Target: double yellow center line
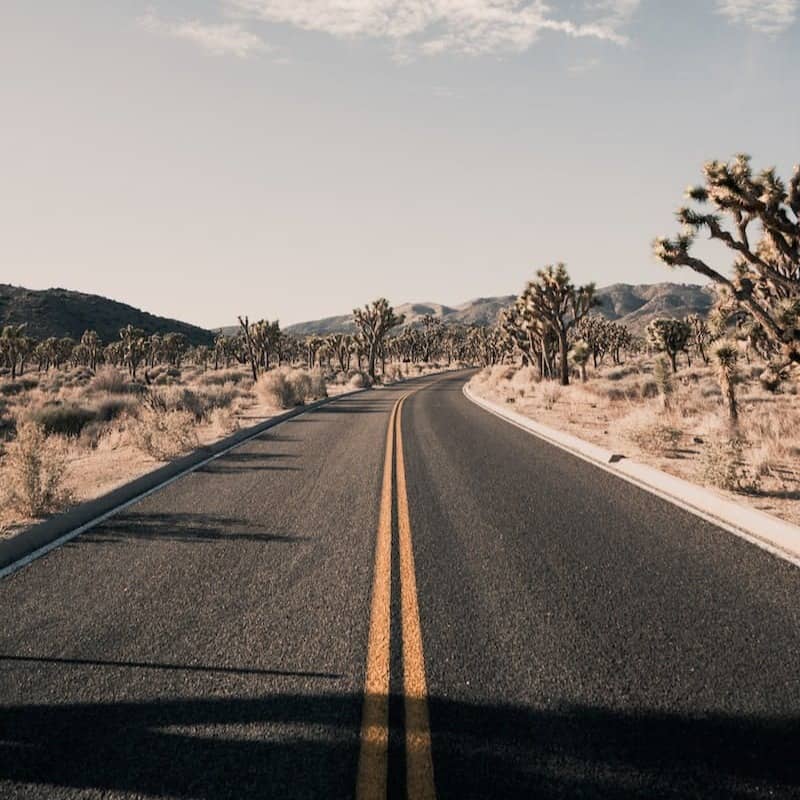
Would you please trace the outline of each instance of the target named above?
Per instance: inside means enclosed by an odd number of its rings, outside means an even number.
[[[359,761],[356,791],[356,800],[386,800],[388,785],[389,716],[390,676],[393,477],[393,464],[396,474],[397,516],[398,538],[406,761],[406,794],[412,800],[426,800],[435,798],[424,658],[417,592],[402,437],[402,407],[410,392],[398,400],[392,411],[387,432],[372,595]]]

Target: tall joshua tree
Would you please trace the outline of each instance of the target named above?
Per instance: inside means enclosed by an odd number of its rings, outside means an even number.
[[[760,325],[771,342],[776,359],[773,370],[779,372],[791,364],[800,364],[800,165],[795,166],[787,187],[772,168],[754,174],[749,156],[740,153],[729,162],[709,161],[704,166],[704,185],[688,188],[686,197],[695,204],[679,208],[677,218],[684,230],[674,238],[659,238],[654,241],[655,255],[669,266],[686,266],[712,280],[720,290],[723,303],[727,302],[732,311],[743,310]],[[727,247],[734,257],[729,275],[719,270],[692,251],[699,232],[706,230],[710,239]]]
[[[669,358],[673,373],[677,371],[677,355],[680,351],[688,354],[688,346],[692,333],[692,329],[689,323],[678,319],[658,318],[650,322],[646,328],[647,341],[655,350],[666,353]]]
[[[354,309],[353,314],[355,323],[361,334],[366,345],[368,360],[368,371],[370,378],[374,383],[376,377],[375,373],[376,359],[381,351],[384,340],[390,330],[403,322],[404,317],[395,315],[394,310],[385,298],[380,298],[360,309]]]
[[[597,304],[594,283],[578,287],[573,284],[563,262],[554,266],[550,265],[538,271],[536,279],[528,283],[523,296],[527,308],[549,326],[556,335],[559,345],[560,381],[562,385],[569,385],[568,355],[569,351],[568,338],[570,330]]]
[[[16,378],[18,366],[22,357],[25,345],[25,338],[24,334],[25,324],[19,325],[10,325],[4,326],[0,335],[0,353],[10,369],[12,380]]]
[[[102,343],[99,336],[95,330],[86,330],[81,337],[81,345],[84,347],[90,369],[94,370],[97,368],[97,364],[102,352]]]

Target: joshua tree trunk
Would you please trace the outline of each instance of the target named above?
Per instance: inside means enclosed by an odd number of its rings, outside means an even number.
[[[566,331],[558,331],[559,345],[560,380],[561,386],[569,386],[568,350]]]

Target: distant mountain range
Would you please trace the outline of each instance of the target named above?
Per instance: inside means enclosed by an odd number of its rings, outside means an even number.
[[[637,333],[641,332],[650,320],[659,317],[682,317],[691,314],[707,315],[714,301],[713,288],[694,285],[661,283],[639,285],[615,284],[599,289],[597,294],[600,302],[597,313],[626,325]],[[394,311],[405,315],[405,326],[419,325],[423,316],[430,314],[446,323],[469,325],[492,325],[497,321],[500,311],[515,300],[516,295],[478,298],[455,307],[432,303],[399,304]],[[356,331],[350,313],[296,324],[287,327],[286,331],[298,336],[323,335]]]
[[[86,329],[95,329],[105,342],[116,341],[120,329],[129,323],[149,334],[174,331],[185,334],[192,344],[210,344],[215,332],[176,320],[156,316],[122,303],[99,296],[61,289],[35,290],[0,284],[0,325],[26,323],[28,334],[37,338],[69,336],[77,340]],[[713,288],[694,285],[662,283],[645,285],[616,284],[600,289],[598,313],[627,325],[635,332],[641,332],[650,320],[657,317],[681,317],[695,313],[706,316],[714,300]],[[401,304],[396,311],[405,315],[405,325],[417,326],[425,315],[430,314],[446,323],[468,325],[490,325],[495,323],[501,310],[514,301],[515,295],[479,298],[455,307],[434,303]],[[355,330],[351,313],[287,326],[286,331],[297,336],[324,335]],[[239,328],[231,326],[219,330],[233,335]]]
[[[154,315],[125,304],[104,297],[57,288],[44,290],[32,290],[0,283],[0,325],[26,323],[26,333],[38,339],[43,339],[52,336],[79,339],[85,330],[94,329],[105,343],[119,339],[119,329],[129,324],[141,329],[148,334],[174,332],[183,333],[192,344],[210,344],[213,340],[213,332],[184,322]]]

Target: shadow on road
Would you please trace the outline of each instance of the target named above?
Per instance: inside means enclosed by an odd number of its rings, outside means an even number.
[[[342,676],[335,673],[300,671],[205,665],[199,664],[184,664],[96,659],[10,655],[0,654],[0,665],[4,662],[27,664],[38,664],[83,667],[103,667],[141,670],[172,671],[244,676],[306,677],[328,679],[335,679]]]
[[[138,793],[156,797],[217,798],[274,797],[278,798],[349,797],[353,791],[357,759],[361,695],[279,694],[248,698],[199,698],[89,704],[0,706],[0,778],[24,796],[23,783],[56,797],[55,787]],[[799,720],[715,715],[696,717],[651,712],[623,713],[608,709],[570,706],[557,710],[465,703],[432,697],[430,705],[437,790],[440,798],[719,798],[797,797],[800,789],[800,762],[797,758]]]
[[[111,518],[98,527],[88,531],[72,542],[67,542],[66,547],[83,546],[89,543],[119,543],[129,540],[169,540],[178,542],[195,543],[222,541],[242,541],[258,543],[288,543],[309,541],[311,537],[262,532],[257,530],[242,530],[246,522],[240,518],[229,518],[205,514],[170,512],[127,512]]]

